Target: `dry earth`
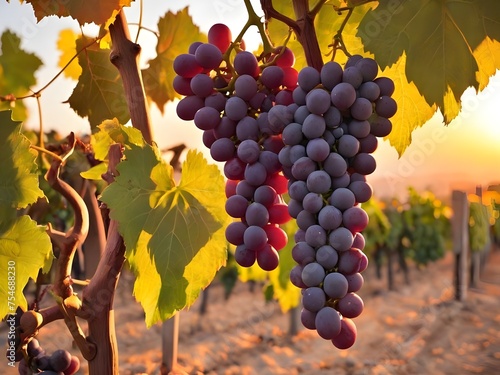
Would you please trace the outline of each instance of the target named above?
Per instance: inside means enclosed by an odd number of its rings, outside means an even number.
[[[469,289],[466,302],[455,302],[452,280],[453,258],[452,254],[422,270],[411,269],[411,284],[405,286],[399,273],[396,278],[397,286],[395,291],[387,291],[386,280],[376,280],[372,266],[365,272],[365,284],[360,293],[365,302],[365,312],[355,320],[358,328],[358,340],[352,348],[346,351],[337,350],[329,342],[319,338],[315,332],[302,329],[292,338],[289,334],[290,314],[282,314],[276,303],[265,303],[258,287],[253,293],[246,284],[238,284],[228,301],[224,299],[222,285],[213,285],[210,289],[208,311],[204,316],[198,315],[200,300],[188,311],[180,313],[178,369],[175,374],[245,375],[286,374],[322,374],[355,375],[410,374],[425,375],[500,374],[500,249],[491,253],[477,289]],[[116,320],[120,354],[120,374],[159,374],[162,355],[161,325],[146,329],[141,308],[131,297],[132,277],[127,272],[122,277],[116,298]],[[72,348],[71,338],[60,321],[43,328],[39,340],[48,353],[59,348]],[[14,374],[18,372],[0,364],[0,374]],[[79,374],[86,374],[86,367],[84,363]],[[2,336],[7,331],[2,327]]]

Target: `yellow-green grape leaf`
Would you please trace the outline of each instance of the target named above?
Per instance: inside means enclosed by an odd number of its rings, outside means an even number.
[[[91,145],[94,152],[95,159],[103,162],[80,174],[84,178],[94,180],[102,180],[102,174],[106,172],[108,168],[108,150],[112,144],[121,144],[126,148],[130,148],[130,145],[143,146],[145,143],[141,131],[130,126],[121,125],[116,118],[110,120],[106,120],[96,127],[100,130],[91,136]]]
[[[391,78],[394,82],[395,86],[395,90],[392,97],[397,103],[398,109],[395,115],[390,119],[393,125],[393,129],[387,137],[390,143],[397,151],[400,157],[412,141],[412,132],[430,119],[436,111],[436,105],[430,106],[425,99],[419,92],[414,82],[409,82],[405,73],[405,68],[407,61],[406,54],[404,54],[391,66],[383,70],[379,75]]]
[[[15,219],[9,227],[0,227],[0,298],[4,301],[0,306],[0,318],[4,318],[7,314],[16,312],[17,305],[26,310],[27,306],[27,302],[23,294],[23,289],[30,279],[36,279],[40,269],[47,272],[51,262],[46,261],[52,259],[52,247],[51,242],[45,227],[39,226],[29,216],[25,215]]]
[[[82,73],[74,90],[68,101],[72,109],[81,117],[88,117],[92,130],[103,121],[107,119],[117,118],[120,123],[126,123],[130,117],[121,80],[118,69],[111,63],[109,58],[110,54],[110,49],[102,49],[94,43],[78,56],[78,62],[82,69]],[[84,47],[88,40],[79,39],[76,46],[79,50]]]
[[[61,53],[58,64],[59,68],[64,68],[69,62],[69,65],[64,69],[63,73],[66,77],[71,79],[78,80],[82,72],[82,68],[78,63],[78,59],[71,60],[75,56],[77,52],[76,45],[76,40],[78,39],[78,35],[71,29],[62,29],[59,34],[59,38],[57,42],[57,47]]]
[[[0,60],[0,96],[12,95],[16,97],[20,97],[29,94],[29,89],[36,84],[35,72],[41,67],[43,63],[35,54],[26,52],[21,47],[21,40],[19,36],[10,30],[5,30],[0,38],[1,47]],[[4,102],[0,101],[0,110],[12,109],[14,118],[21,121],[27,119],[27,111],[23,101]]]
[[[44,193],[39,187],[36,159],[37,155],[36,151],[30,149],[30,142],[25,136],[21,134],[21,122],[11,121],[11,111],[0,111],[0,166],[0,206],[5,206],[14,209],[19,209],[24,208],[38,200],[38,198],[44,197]]]
[[[491,39],[490,37],[486,37],[481,43],[473,52],[479,67],[479,70],[476,75],[477,80],[479,83],[479,90],[483,90],[489,82],[489,78],[496,73],[496,71],[500,66],[500,41]]]
[[[405,51],[407,56],[406,73],[409,82],[414,82],[420,92],[431,106],[437,104],[444,116],[445,122],[449,123],[459,112],[461,95],[469,87],[473,87],[477,90],[481,87],[476,76],[484,64],[479,62],[473,52],[488,38],[500,41],[500,9],[497,1],[491,0],[480,1],[468,0],[459,1],[443,0],[409,0],[398,4],[388,1],[380,2],[375,9],[369,11],[359,25],[358,34],[363,40],[366,49],[374,54],[376,59],[382,67],[391,66]],[[485,55],[484,59],[491,59]]]
[[[26,2],[32,4],[37,20],[40,21],[45,17],[54,15],[60,17],[70,16],[78,21],[81,26],[87,23],[104,24],[110,19],[115,17],[117,12],[124,6],[129,6],[132,0],[108,0],[104,1],[100,0],[55,0],[51,1],[41,0],[26,0]]]
[[[283,312],[287,312],[289,310],[298,306],[301,299],[301,290],[292,284],[289,278],[290,272],[296,264],[292,257],[292,249],[296,243],[293,241],[294,235],[298,228],[295,220],[291,220],[280,227],[287,233],[289,240],[286,246],[279,251],[279,268],[269,272],[269,281],[272,286],[273,294],[273,298],[277,300]]]
[[[176,74],[173,68],[173,62],[176,56],[184,53],[188,53],[189,45],[195,41],[206,42],[207,38],[193,22],[191,17],[188,12],[188,8],[184,8],[176,13],[168,12],[159,20],[158,25],[159,36],[156,51],[157,56],[149,62],[149,67],[142,71],[143,79],[147,96],[153,101],[162,112],[166,103],[180,97],[173,88],[173,79]]]
[[[126,257],[136,276],[134,295],[145,309],[147,326],[170,317],[180,310],[191,305],[197,298],[201,290],[207,286],[215,276],[216,272],[226,261],[226,242],[224,233],[228,218],[224,211],[224,179],[215,165],[209,165],[199,152],[190,151],[184,164],[181,181],[177,186],[173,178],[173,168],[161,159],[157,147],[146,144],[142,146],[131,145],[130,149],[125,150],[126,159],[119,164],[117,168],[120,174],[115,181],[103,191],[102,200],[109,206],[111,218],[118,221],[120,232],[124,239],[126,247]]]

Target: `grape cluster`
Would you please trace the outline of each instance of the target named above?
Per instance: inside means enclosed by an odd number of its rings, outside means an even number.
[[[287,207],[281,196],[287,189],[287,180],[282,173],[278,155],[283,146],[281,133],[285,124],[282,120],[283,116],[292,118],[293,109],[284,114],[281,108],[293,103],[292,91],[297,85],[298,72],[292,67],[295,57],[290,49],[280,46],[272,53],[259,59],[253,54],[233,44],[230,30],[224,24],[214,24],[208,32],[208,43],[194,42],[189,49],[189,53],[179,55],[174,61],[174,69],[177,75],[173,82],[174,89],[180,94],[186,96],[178,102],[177,113],[182,120],[194,120],[194,124],[203,131],[203,142],[209,148],[213,159],[224,163],[224,173],[227,178],[226,187],[227,201],[225,207],[228,214],[235,219],[226,229],[226,240],[236,246],[235,259],[240,265],[248,267],[257,262],[263,270],[274,270],[279,264],[278,251],[286,245],[288,238],[280,226],[290,220]],[[236,51],[234,59],[230,58],[232,49]]]
[[[298,224],[292,256],[297,264],[292,270],[290,276],[291,282],[302,289],[302,324],[309,329],[315,329],[322,338],[331,340],[337,348],[348,348],[355,342],[356,328],[351,319],[360,315],[364,307],[362,299],[356,294],[363,284],[362,272],[369,262],[363,252],[364,238],[361,233],[368,223],[368,215],[360,206],[372,196],[372,190],[365,177],[373,172],[376,166],[375,160],[371,154],[377,147],[377,137],[387,136],[393,127],[389,119],[395,114],[397,107],[391,96],[395,87],[389,78],[377,78],[378,66],[374,60],[356,55],[349,59],[344,70],[337,62],[327,62],[320,71],[310,67],[303,68],[298,74],[298,87],[292,92],[296,109],[292,118],[283,129],[282,138],[285,145],[278,155],[285,174],[289,179],[289,212]]]
[[[28,343],[26,349],[27,357],[24,357],[20,360],[18,370],[20,375],[31,375],[32,373],[48,375],[73,375],[80,369],[80,359],[76,356],[72,356],[67,350],[56,350],[50,355],[46,354],[36,338],[32,338]]]

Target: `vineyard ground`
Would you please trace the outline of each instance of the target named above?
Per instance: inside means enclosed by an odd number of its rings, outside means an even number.
[[[238,283],[230,298],[225,301],[222,285],[210,286],[208,310],[204,316],[199,315],[200,298],[190,310],[180,314],[179,370],[176,374],[207,374],[212,375],[319,374],[358,375],[407,374],[426,375],[500,374],[500,249],[491,252],[477,289],[469,289],[466,303],[455,302],[452,280],[453,256],[450,252],[446,257],[422,270],[411,269],[411,285],[404,285],[402,274],[396,274],[396,291],[387,291],[386,281],[375,279],[374,267],[369,267],[365,274],[365,284],[360,294],[365,302],[365,312],[355,320],[358,328],[358,341],[349,351],[340,351],[311,331],[302,328],[294,338],[288,335],[290,319],[288,314],[283,315],[276,303],[265,303],[258,285],[252,293],[247,284]],[[124,272],[115,301],[115,314],[120,355],[120,374],[159,374],[161,358],[161,325],[146,329],[141,308],[131,296],[133,281],[131,274]],[[40,338],[41,344],[49,353],[58,348],[71,348],[72,341],[61,321],[41,329]],[[79,374],[86,374],[86,366],[83,362]],[[14,374],[11,368],[3,374]]]

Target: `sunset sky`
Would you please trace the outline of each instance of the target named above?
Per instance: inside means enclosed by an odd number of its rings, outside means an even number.
[[[471,89],[464,93],[462,114],[447,127],[442,124],[442,116],[438,113],[425,125],[413,133],[413,141],[402,157],[398,158],[397,152],[385,141],[381,143],[375,155],[378,163],[377,171],[368,179],[374,185],[376,196],[390,196],[402,194],[408,185],[423,189],[428,188],[441,196],[449,195],[452,189],[465,189],[471,193],[476,185],[486,186],[492,182],[500,183],[500,74],[496,73],[485,90],[478,95]],[[67,28],[79,29],[75,20],[50,17],[37,24],[30,5],[21,5],[14,1],[10,3],[0,2],[0,34],[7,28],[21,36],[23,49],[37,54],[44,61],[44,67],[38,71],[36,89],[45,84],[58,72],[57,63],[59,56],[56,46],[59,30]],[[67,104],[61,104],[71,95],[75,82],[60,76],[43,94],[41,98],[45,129],[55,129],[62,133],[89,131],[87,120],[79,118]],[[218,1],[176,1],[175,11],[188,5],[192,6],[190,11],[195,23],[199,24],[202,31],[207,31],[212,23],[225,22],[236,34],[247,19],[243,4],[241,0]],[[154,105],[152,111],[155,138],[161,149],[184,142],[191,148],[199,148],[209,157],[201,141],[201,132],[191,124],[175,118],[175,102],[166,106],[164,116]],[[158,19],[168,10],[166,2],[153,2],[145,0],[143,24],[154,29]],[[145,65],[147,60],[154,57],[156,38],[143,30],[140,41],[143,48],[142,60]],[[25,122],[28,127],[38,127],[35,99],[26,102],[33,115]],[[138,2],[126,11],[129,22],[138,22]],[[251,50],[257,47],[257,40],[246,36],[247,49]],[[136,29],[131,25],[131,33],[135,36]]]

